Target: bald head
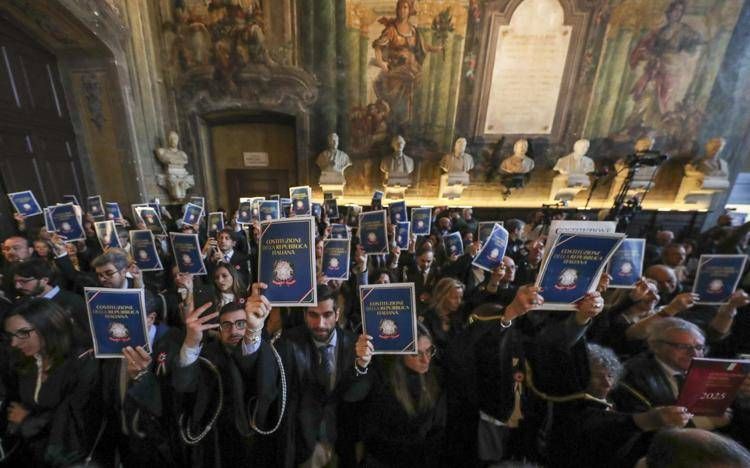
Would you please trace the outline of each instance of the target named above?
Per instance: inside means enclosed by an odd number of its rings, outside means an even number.
[[[699,429],[687,428],[683,429],[670,429],[659,431],[653,440],[646,458],[646,465],[650,468],[684,468],[741,467],[750,466],[750,453],[735,441],[715,433]]]
[[[657,284],[658,288],[660,294],[670,294],[674,292],[677,287],[677,277],[673,269],[666,265],[654,265],[646,269],[645,276],[650,279],[654,280]]]

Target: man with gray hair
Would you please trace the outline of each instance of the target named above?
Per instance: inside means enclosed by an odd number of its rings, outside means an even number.
[[[95,258],[90,265],[95,271],[98,283],[101,287],[118,289],[126,289],[134,287],[142,287],[142,283],[140,270],[133,264],[131,265],[130,258],[125,250],[113,248]]]

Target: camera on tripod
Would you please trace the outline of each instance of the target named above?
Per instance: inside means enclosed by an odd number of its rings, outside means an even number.
[[[625,158],[625,162],[628,167],[647,166],[658,166],[667,160],[669,156],[658,151],[652,150],[648,150],[639,152],[629,155]]]

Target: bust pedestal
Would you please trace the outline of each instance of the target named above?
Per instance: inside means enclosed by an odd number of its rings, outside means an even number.
[[[441,175],[439,186],[439,197],[449,199],[451,200],[460,198],[464,190],[469,184],[470,179],[468,173],[462,172],[464,173],[446,173]]]
[[[390,174],[383,184],[384,188],[384,197],[392,199],[404,199],[406,190],[411,186],[412,181],[410,175],[406,174]]]
[[[627,194],[628,198],[637,197],[640,199],[645,193],[649,186],[653,187],[654,183],[652,180],[658,167],[653,167],[646,166],[637,168],[637,172],[634,176]],[[616,163],[615,168],[617,175],[613,181],[609,193],[608,197],[611,201],[617,196],[630,170],[635,170],[632,168],[624,168],[624,166]]]
[[[345,177],[341,174],[335,171],[322,171],[319,181],[319,184],[323,193],[331,193],[335,196],[343,196],[346,183]]]
[[[682,180],[678,193],[675,199],[675,203],[686,204],[699,204],[706,208],[710,205],[714,195],[728,190],[730,186],[729,179],[724,177],[708,176],[688,166],[685,171],[686,173]]]
[[[559,174],[553,178],[549,197],[552,202],[557,201],[568,202],[572,200],[579,192],[584,191],[590,186],[590,182],[589,177],[585,174]]]

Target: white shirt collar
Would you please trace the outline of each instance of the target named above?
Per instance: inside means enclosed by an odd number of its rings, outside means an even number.
[[[46,293],[42,295],[42,297],[48,299],[52,299],[60,292],[60,288],[59,286],[55,286]]]

